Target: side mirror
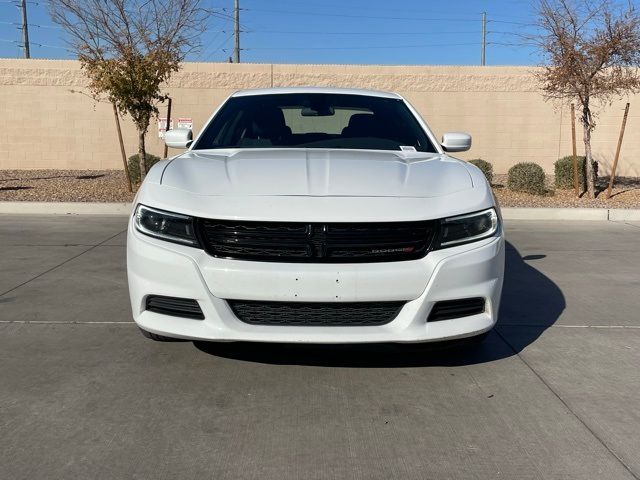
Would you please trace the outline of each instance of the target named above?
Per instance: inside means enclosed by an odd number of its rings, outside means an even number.
[[[472,138],[469,134],[461,132],[449,132],[443,134],[441,145],[445,151],[450,152],[460,152],[470,150],[472,142]]]
[[[192,141],[193,134],[191,129],[181,129],[179,128],[166,131],[164,137],[165,144],[169,147],[182,149],[187,148],[191,145]]]

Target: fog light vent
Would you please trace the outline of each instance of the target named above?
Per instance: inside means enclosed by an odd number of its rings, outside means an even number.
[[[428,318],[429,322],[453,319],[457,318],[470,316],[482,313],[485,311],[485,298],[469,298],[467,299],[462,299],[436,302],[434,305]]]
[[[203,313],[197,301],[192,299],[152,295],[147,297],[146,302],[146,310],[156,313],[173,316],[196,319],[204,319]]]

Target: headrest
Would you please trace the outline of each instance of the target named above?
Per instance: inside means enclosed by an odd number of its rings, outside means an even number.
[[[265,107],[255,112],[252,121],[252,128],[254,135],[261,137],[273,137],[282,134],[283,129],[286,127],[285,119],[282,110],[276,107]]]
[[[350,117],[348,125],[349,127],[358,128],[367,127],[372,125],[374,120],[374,114],[363,113],[361,114],[355,114]]]

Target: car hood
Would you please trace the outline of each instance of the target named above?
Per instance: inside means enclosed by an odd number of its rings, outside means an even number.
[[[189,151],[168,163],[161,177],[162,186],[183,190],[198,195],[225,196],[263,196],[376,197],[438,197],[473,188],[471,177],[463,162],[440,154],[417,152],[314,149],[252,149],[245,150]]]

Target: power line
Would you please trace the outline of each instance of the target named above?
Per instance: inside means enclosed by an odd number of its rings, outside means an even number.
[[[497,44],[493,42],[488,42],[488,35],[493,32],[487,31],[487,24],[491,22],[498,24],[503,24],[523,26],[530,26],[530,24],[508,20],[488,19],[486,12],[481,12],[481,43],[474,43],[405,45],[357,46],[315,47],[299,47],[295,46],[289,47],[250,47],[245,50],[355,50],[378,49],[422,48],[439,47],[447,47],[480,45],[481,49],[480,65],[486,65],[486,53],[487,45]],[[355,15],[340,13],[318,13],[289,10],[276,10],[256,8],[245,8],[245,10],[297,15],[325,16],[351,18],[378,18],[404,20],[477,22],[478,20],[456,17],[431,17],[427,18],[409,17],[383,17],[371,15]],[[336,35],[340,36],[369,35],[435,35],[454,34],[463,35],[477,33],[471,31],[455,32],[352,32],[303,31],[285,30],[257,30],[249,33],[283,34],[294,35]],[[502,17],[511,18],[504,15]]]
[[[31,40],[30,45],[36,46],[44,48],[49,48],[65,50],[70,52],[74,51],[70,49],[65,47],[53,45],[37,43],[38,42],[32,42]],[[4,39],[0,39],[0,42],[10,43],[20,46],[18,47],[23,47],[23,45],[21,41],[16,40]]]
[[[454,34],[458,35],[467,34],[476,34],[478,31],[453,31],[431,32],[433,31],[425,32],[424,31],[418,32],[371,32],[343,32],[311,31],[289,31],[267,30],[249,30],[245,33],[258,33],[281,34],[321,35],[343,35],[347,36],[356,35],[373,35],[377,36],[384,35],[390,35],[394,36],[399,35],[447,35]]]
[[[509,24],[523,26],[537,26],[536,24],[530,23],[516,22],[512,21],[498,20],[488,20],[488,23],[492,23]]]
[[[490,45],[500,46],[511,47],[530,47],[538,45],[533,41],[530,42],[489,42]]]
[[[29,25],[35,27],[39,28],[54,29],[60,30],[62,28],[58,26],[46,25],[31,24]]]
[[[221,34],[225,35],[230,33],[233,37],[233,25],[234,19],[233,12],[228,8],[211,4],[209,8],[211,12],[211,17],[208,22],[212,29],[207,28],[205,35],[210,36],[210,34],[214,34],[212,37],[207,39],[206,43],[203,42],[204,47],[197,57],[198,60],[203,61],[209,60],[220,48],[221,44],[217,47],[213,48]],[[247,31],[247,27],[240,22],[241,32]],[[224,26],[230,22],[232,23],[231,30],[224,29]],[[220,26],[218,27],[218,22],[220,22]],[[229,40],[225,39],[223,43]],[[216,27],[219,29],[214,30]]]
[[[210,49],[212,43],[217,39],[222,31],[218,31],[216,32],[207,32],[210,33],[215,33],[215,34],[211,39],[209,45],[206,46],[199,52],[198,59],[203,60],[209,53],[209,47]]]
[[[213,49],[209,55],[205,58],[206,60],[211,59],[212,56],[219,50],[224,52],[228,51],[222,47],[233,37],[233,33],[232,33],[224,39],[217,47]]]
[[[320,7],[324,9],[329,9],[340,8],[345,9],[362,11],[364,10],[369,11],[373,10],[383,12],[397,12],[399,8],[387,8],[376,6],[366,5],[355,5],[353,4],[349,5],[344,2],[340,4],[332,3],[324,3],[308,2],[305,0],[304,3],[304,7]],[[470,13],[465,15],[472,17],[476,17],[478,15],[474,13]],[[296,3],[296,6],[300,6],[300,2],[298,1],[292,3]],[[283,8],[287,8],[286,6]]]
[[[36,46],[44,48],[49,48],[65,50],[71,52],[73,52],[73,50],[66,47],[59,46],[46,44],[43,44],[31,41],[30,44]],[[1,42],[11,43],[20,46],[18,47],[23,47],[23,45],[21,41],[16,40],[4,39],[0,39],[0,43]]]
[[[233,13],[220,13],[222,12],[226,12],[229,10],[226,8],[220,8],[220,11],[214,12],[212,14],[213,17],[221,19],[227,21],[235,21],[235,17]],[[244,24],[240,23],[240,27],[244,29],[248,28]],[[245,10],[247,9],[241,8],[238,10]]]
[[[352,50],[375,49],[393,49],[416,48],[444,47],[448,46],[452,47],[457,46],[477,46],[482,44],[478,42],[474,43],[454,43],[456,44],[449,43],[437,44],[405,45],[395,45],[391,46],[387,45],[369,46],[356,46],[324,47],[310,47],[306,46],[302,47],[247,47],[242,50]]]
[[[32,45],[34,45],[45,48],[49,48],[65,50],[69,52],[73,52],[73,50],[66,47],[57,46],[53,45],[43,44],[32,42],[31,41]]]
[[[338,17],[364,19],[362,18],[371,19],[394,20],[432,21],[445,21],[468,22],[478,23],[478,20],[470,19],[462,19],[458,17],[430,17],[426,18],[412,17],[377,16],[347,14],[329,13],[307,12],[284,10],[277,10],[254,8],[246,8],[243,10],[283,14],[314,16],[321,16]]]
[[[41,25],[37,24],[29,23],[29,28],[34,27],[38,28],[57,29],[61,29],[61,27],[48,25]],[[0,21],[0,24],[9,25],[20,27],[22,23],[12,22]]]
[[[207,31],[215,34],[200,56],[210,58],[218,51],[227,52],[226,44],[233,37],[233,60],[240,63],[240,51],[245,50],[349,50],[390,49],[446,47],[457,47],[481,45],[481,64],[486,65],[486,45],[505,46],[516,46],[516,43],[487,41],[491,35],[511,35],[524,37],[522,33],[493,30],[487,30],[487,24],[491,23],[534,28],[535,24],[513,21],[520,18],[506,15],[491,15],[491,20],[486,13],[482,13],[481,20],[468,18],[479,14],[470,13],[452,16],[425,17],[369,15],[348,14],[350,13],[317,12],[284,9],[252,8],[240,8],[238,0],[234,0],[234,8],[218,7],[212,14],[212,18],[217,18],[223,22],[233,22],[233,32],[227,37],[211,52],[210,49],[221,34],[225,35],[228,30],[211,30]],[[350,37],[361,36],[414,36],[455,35],[478,35],[478,30],[446,31],[408,31],[394,32],[388,31],[378,32],[356,31],[341,32],[337,31],[314,31],[257,29],[253,30],[240,23],[240,10],[271,13],[275,14],[368,19],[433,22],[449,22],[480,23],[482,28],[481,42],[396,45],[331,46],[321,47],[293,46],[273,47],[263,46],[240,48],[240,33],[284,34],[289,35],[340,36]],[[17,26],[22,32],[22,42],[3,40],[23,47],[25,58],[30,56],[29,45],[71,51],[65,47],[29,42],[28,28],[60,29],[60,26],[29,24],[26,18],[26,3],[40,5],[37,1],[25,0],[0,0],[0,3],[12,4],[24,11],[23,23],[0,21],[0,24]],[[351,6],[333,4],[337,8],[358,8]],[[383,8],[371,7],[372,11],[383,11]],[[330,4],[315,4],[330,8]],[[386,11],[399,11],[389,7]],[[310,7],[312,3],[304,3]],[[494,18],[496,16],[505,20]]]
[[[304,7],[320,7],[324,9],[340,8],[342,9],[364,11],[397,12],[399,8],[389,8],[366,5],[367,1],[360,5],[340,3],[322,3],[310,2],[304,1]],[[507,18],[511,20],[516,19],[522,19],[526,21],[527,17],[502,14],[494,14],[490,12],[491,17],[496,17]],[[454,18],[459,18],[463,16],[470,17],[470,19],[476,18],[483,13],[481,12],[471,12],[464,14],[460,14]],[[428,15],[429,11],[418,11],[420,10],[414,12],[419,15],[424,14]],[[300,4],[299,0],[295,1],[285,2],[283,3],[293,3],[299,6]],[[520,3],[528,3],[524,1]]]
[[[528,35],[521,32],[505,31],[494,30],[490,30],[486,33],[491,34],[508,35],[521,36],[525,36]]]

